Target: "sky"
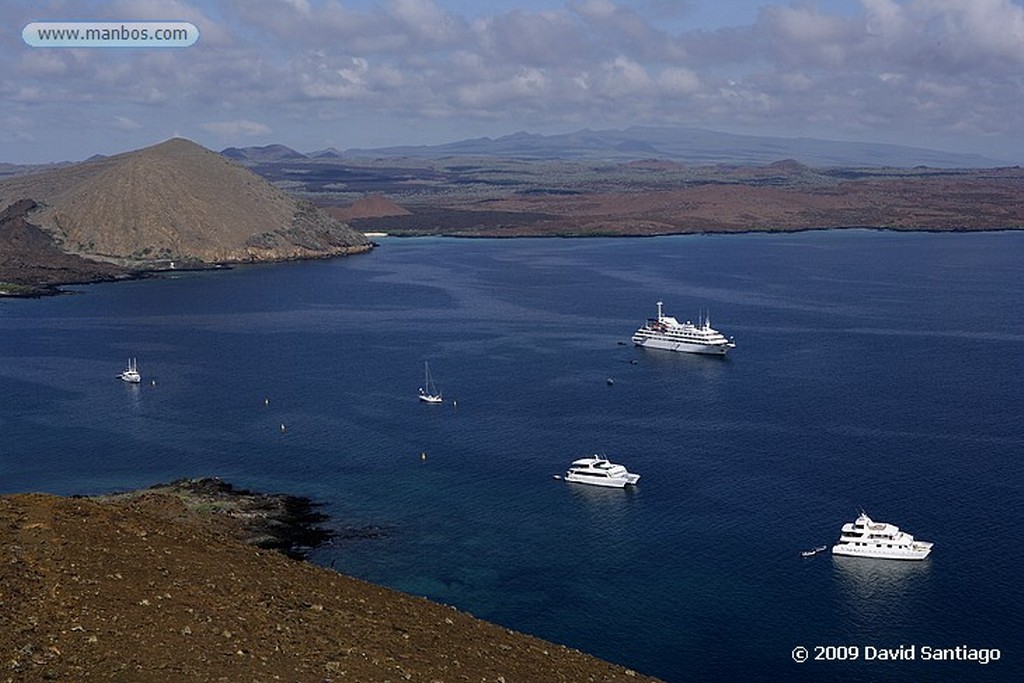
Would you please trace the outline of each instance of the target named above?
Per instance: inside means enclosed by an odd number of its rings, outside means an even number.
[[[3,0],[3,26],[0,30],[0,162],[33,163],[79,159],[135,149],[181,135],[213,149],[281,143],[301,151],[438,143],[524,131],[543,134],[634,126],[689,126],[731,133],[893,143],[957,152],[974,152],[1015,164],[1024,163],[1024,0],[491,0]],[[187,21],[199,28],[200,38],[190,47],[86,48],[32,47],[23,40],[22,29],[33,21]]]

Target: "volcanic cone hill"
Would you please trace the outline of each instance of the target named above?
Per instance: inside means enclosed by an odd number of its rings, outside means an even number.
[[[20,176],[0,181],[0,208],[28,198],[39,204],[25,219],[49,233],[64,251],[92,258],[109,259],[138,268],[162,260],[210,263],[225,263],[332,256],[369,250],[370,245],[363,235],[317,209],[309,202],[299,201],[238,164],[191,141],[175,138],[151,147],[38,174]]]

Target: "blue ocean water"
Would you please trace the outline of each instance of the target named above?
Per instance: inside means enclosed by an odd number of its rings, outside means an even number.
[[[303,494],[324,501],[338,527],[382,526],[391,531],[385,539],[336,541],[312,560],[359,577],[457,606],[485,619],[574,647],[671,681],[1021,680],[1023,673],[1024,592],[1020,577],[1024,507],[1024,233],[934,234],[827,231],[797,234],[567,240],[388,239],[370,256],[245,268],[77,288],[81,295],[0,303],[0,492],[102,493],[191,476],[217,475],[241,486]],[[936,544],[932,557],[919,564],[798,555],[805,548],[831,543],[861,509]],[[660,299],[681,320],[709,308],[713,325],[736,339],[737,347],[726,360],[635,349],[625,342]],[[593,490],[552,480],[573,458],[600,450],[643,476],[635,491]],[[989,664],[922,661],[923,647],[1000,648],[1001,660]],[[794,647],[858,646],[858,660],[793,662]],[[416,401],[425,359],[451,403],[431,407]],[[868,649],[915,645],[915,661],[865,661]],[[115,379],[129,356],[137,356],[144,383],[133,388]]]

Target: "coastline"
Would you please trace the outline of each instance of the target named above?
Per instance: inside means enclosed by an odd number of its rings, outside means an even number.
[[[0,646],[12,675],[61,680],[107,680],[121,676],[139,680],[389,680],[440,680],[651,681],[656,680],[574,650],[488,623],[456,609],[368,583],[240,541],[238,520],[260,516],[245,500],[262,506],[268,499],[214,480],[192,480],[182,489],[163,486],[94,499],[28,494],[0,495],[0,536],[6,557],[0,565],[0,583],[7,626],[0,635]],[[196,489],[235,499],[242,514],[235,517],[195,503],[202,499],[179,495]]]
[[[837,231],[867,231],[901,233],[944,233],[959,234],[1012,232],[1024,230],[1024,226],[982,227],[905,227],[858,225],[764,228],[710,228],[698,230],[673,230],[641,233],[617,232],[547,232],[540,234],[528,230],[512,229],[494,231],[456,232],[421,230],[385,233],[387,238],[409,238],[440,237],[462,239],[576,239],[599,238],[644,238],[691,235],[707,236],[753,234],[792,234],[806,232]],[[44,282],[28,282],[7,272],[0,272],[0,299],[31,299],[75,293],[64,288],[78,285],[112,283],[145,279],[170,272],[188,272],[214,270],[227,270],[239,265],[268,264],[312,260],[321,260],[370,253],[380,243],[372,242],[368,244],[349,248],[345,253],[240,262],[194,265],[183,268],[162,268],[126,270],[118,275],[98,274],[94,278],[80,277],[70,280],[57,279]]]
[[[462,239],[578,239],[601,238],[648,238],[678,236],[701,236],[767,234],[795,234],[809,232],[844,231],[865,231],[895,233],[960,234],[1012,232],[1024,230],[1024,226],[973,228],[964,227],[956,228],[938,228],[918,227],[908,228],[862,225],[845,226],[763,228],[680,230],[637,234],[620,232],[599,233],[562,232],[539,234],[526,232],[519,234],[511,230],[498,233],[432,232],[428,231],[388,233],[389,238],[409,238],[440,237]]]
[[[78,275],[70,279],[63,279],[48,272],[48,277],[42,279],[23,276],[22,271],[35,270],[35,268],[22,268],[0,267],[0,299],[33,299],[75,293],[64,288],[79,285],[99,284],[141,280],[172,272],[193,272],[219,270],[230,270],[233,266],[269,263],[280,263],[310,260],[321,260],[370,253],[377,243],[347,247],[342,252],[319,255],[218,263],[210,264],[194,263],[184,267],[146,267],[142,265],[131,268],[96,262],[101,269],[92,274]],[[87,262],[79,257],[78,261]],[[110,269],[116,269],[112,274]]]
[[[130,504],[149,496],[168,496],[179,500],[190,513],[222,522],[225,529],[241,542],[268,550],[276,550],[294,559],[305,560],[309,552],[332,538],[334,532],[320,525],[328,520],[328,516],[318,511],[321,505],[306,497],[280,493],[267,494],[236,487],[216,476],[191,479],[183,479],[142,489],[90,497],[93,501],[121,504]]]

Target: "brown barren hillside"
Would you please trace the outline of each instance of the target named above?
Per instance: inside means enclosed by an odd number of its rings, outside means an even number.
[[[439,230],[404,219],[413,231],[485,236],[600,235],[647,235],[704,232],[767,231],[860,227],[900,230],[965,231],[1024,228],[1024,170],[1001,169],[948,176],[859,180],[805,187],[760,185],[749,182],[710,183],[665,190],[610,191],[558,196],[540,194],[511,196],[490,200],[447,204],[467,227],[456,232],[437,220]],[[354,224],[367,231],[375,227],[372,220],[360,219]],[[480,219],[474,224],[464,218],[470,211]],[[504,217],[497,225],[490,216]],[[508,219],[521,214],[523,221]]]
[[[411,215],[411,212],[380,194],[373,194],[359,199],[348,206],[328,206],[322,207],[326,212],[341,221],[348,221],[365,218],[378,218]]]
[[[62,252],[55,244],[51,237],[25,220],[25,216],[37,207],[33,200],[22,200],[9,206],[0,213],[0,296],[22,296],[54,292],[49,286],[58,283],[92,282],[119,279],[127,276],[126,270],[113,264],[93,262],[80,257]]]
[[[938,231],[1024,229],[1024,170],[1018,167],[969,169],[897,168],[811,168],[790,160],[754,167],[696,167],[652,160],[624,163],[531,162],[520,160],[450,160],[422,170],[402,160],[392,160],[391,166],[310,164],[306,190],[322,205],[333,204],[329,184],[332,171],[345,182],[346,195],[359,189],[384,193],[411,213],[379,218],[368,215],[351,215],[352,225],[364,231],[384,231],[394,234],[442,234],[468,236],[544,236],[645,235],[703,232],[802,230],[846,227]],[[277,178],[281,171],[266,164],[258,171]]]
[[[51,235],[64,251],[92,258],[108,258],[135,265],[162,260],[209,263],[223,263],[331,256],[367,250],[370,246],[362,235],[305,202],[298,201],[245,168],[186,139],[172,139],[152,147],[45,172],[0,180],[0,209],[22,199],[33,199],[39,206],[25,218]]]
[[[0,497],[0,610],[3,620],[0,629],[0,681],[122,681],[168,683],[180,681],[354,681],[599,682],[653,680],[573,650],[496,626],[445,606],[370,584],[239,542],[219,515],[190,511],[180,497],[153,492],[110,503],[33,494]]]

